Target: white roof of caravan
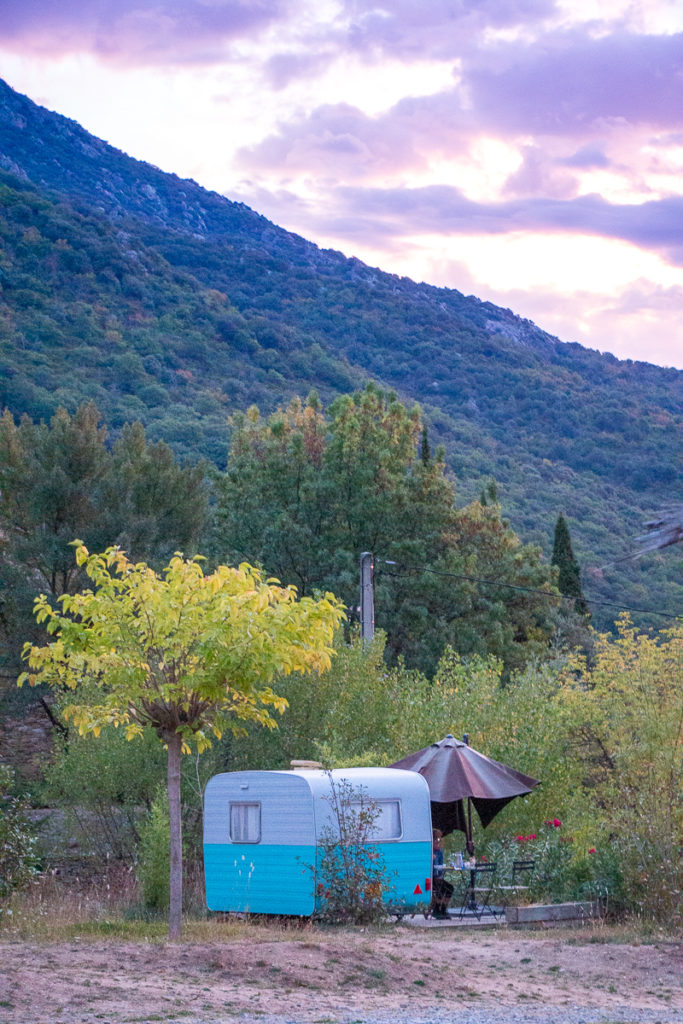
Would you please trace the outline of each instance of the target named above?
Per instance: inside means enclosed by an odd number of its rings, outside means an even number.
[[[237,784],[250,782],[255,784],[272,776],[287,777],[303,781],[313,794],[317,796],[328,794],[331,784],[346,782],[354,788],[368,788],[376,798],[404,796],[406,794],[421,794],[430,792],[426,781],[419,773],[404,769],[372,767],[355,767],[351,768],[329,770],[304,768],[287,770],[264,770],[250,769],[220,774],[211,778],[208,785],[219,779]]]
[[[353,788],[367,788],[371,793],[373,798],[393,798],[428,792],[428,786],[425,779],[418,773],[409,770],[373,767],[356,767],[328,771],[319,769],[296,769],[279,772],[279,774],[296,776],[305,780],[312,792],[317,796],[325,796],[329,791],[331,782],[336,784],[347,781]]]

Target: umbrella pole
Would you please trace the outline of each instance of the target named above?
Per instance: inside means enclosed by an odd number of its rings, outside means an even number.
[[[471,798],[467,798],[466,828],[466,849],[471,858],[474,853],[474,846],[472,838],[472,803]],[[477,905],[475,895],[475,878],[476,874],[474,870],[470,869],[468,908],[472,913],[476,913]]]
[[[467,814],[466,847],[467,851],[470,856],[473,856],[474,852],[474,845],[472,837],[472,803],[471,798],[468,798],[467,803]]]

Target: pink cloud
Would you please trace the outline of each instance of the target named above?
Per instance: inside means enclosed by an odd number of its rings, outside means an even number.
[[[404,130],[405,118],[399,110],[393,117],[372,118],[357,108],[344,103],[318,107],[309,116],[281,126],[280,130],[250,149],[243,149],[238,155],[238,161],[249,170],[278,167],[285,173],[304,172],[334,178],[357,178],[383,171],[394,171],[402,165],[413,166],[420,163],[417,144],[427,125],[414,125],[412,131]]]
[[[638,36],[622,33],[594,40],[579,31],[548,36],[528,46],[507,44],[473,52],[463,61],[461,81],[436,94],[402,100],[376,118],[344,103],[322,106],[303,117],[279,124],[278,130],[256,146],[239,154],[242,166],[251,170],[279,167],[340,179],[356,180],[393,171],[422,170],[431,158],[453,159],[466,153],[474,140],[484,135],[524,144],[523,165],[507,186],[512,195],[536,190],[550,197],[568,197],[575,187],[571,172],[612,165],[632,145],[639,147],[661,132],[675,138],[683,128],[683,36]],[[288,72],[298,65],[291,57]]]
[[[576,193],[576,181],[574,176],[562,168],[538,146],[529,145],[522,148],[522,164],[506,181],[503,190],[506,195],[516,196],[531,195],[540,195],[557,199],[573,198]]]

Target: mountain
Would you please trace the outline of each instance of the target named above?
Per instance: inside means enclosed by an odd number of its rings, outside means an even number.
[[[584,574],[585,596],[615,602],[615,609],[593,606],[594,620],[605,626],[624,605],[681,613],[680,561],[674,548],[601,570],[629,551],[645,517],[679,499],[680,414],[683,395],[681,371],[619,359],[558,340],[511,312],[452,289],[436,288],[377,270],[283,230],[245,206],[131,158],[86,132],[76,123],[39,107],[0,81],[0,287],[0,406],[46,419],[60,403],[71,409],[93,397],[114,432],[127,420],[141,419],[150,437],[166,439],[179,453],[226,463],[229,413],[255,402],[267,410],[315,386],[325,401],[372,379],[421,404],[434,441],[444,442],[462,501],[476,497],[491,477],[497,478],[504,508],[521,537],[542,544],[548,553],[556,514],[564,512]],[[640,615],[640,621],[661,627],[665,620]]]

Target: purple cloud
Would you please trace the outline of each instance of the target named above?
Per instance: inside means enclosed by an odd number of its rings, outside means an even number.
[[[568,157],[558,162],[563,166],[581,169],[605,168],[610,166],[611,162],[605,153],[602,147],[596,144],[588,143],[580,148]]]
[[[683,197],[673,197],[636,204],[612,204],[597,196],[583,196],[567,201],[544,198],[535,198],[488,204],[474,202],[464,197],[458,190],[443,186],[419,189],[372,190],[342,189],[340,194],[356,215],[361,212],[369,216],[392,220],[395,216],[399,232],[429,231],[439,233],[474,233],[497,234],[512,231],[553,231],[592,234],[625,240],[646,248],[666,250],[678,264],[683,256]]]
[[[53,0],[24,0],[24,2],[4,5],[0,30],[0,42],[7,48],[17,48],[24,52],[59,54],[87,51],[128,64],[154,64],[163,62],[198,63],[217,60],[224,56],[223,44],[237,37],[251,35],[287,15],[292,0],[180,0],[75,0],[71,3],[57,3]]]
[[[326,50],[315,52],[276,54],[267,60],[265,67],[266,78],[273,89],[278,90],[284,88],[294,80],[313,77],[328,67],[332,59],[332,54]]]
[[[274,54],[266,59],[265,81],[279,89],[296,77],[308,77],[322,64],[352,51],[371,59],[453,59],[477,44],[485,30],[540,23],[555,12],[555,0],[421,0],[392,0],[392,4],[378,4],[372,0],[341,0],[337,14],[329,19],[311,20],[311,9],[301,0],[73,0],[61,4],[55,0],[12,0],[4,5],[0,27],[0,43],[18,52],[54,56],[77,52],[91,52],[104,59],[139,66],[167,63],[194,64],[216,63],[225,58],[225,44],[239,38],[257,39],[260,31],[277,23],[286,24],[298,50]]]
[[[420,0],[392,0],[391,5],[373,0],[343,0],[335,18],[303,27],[297,40],[301,51],[276,53],[266,64],[266,80],[277,89],[297,78],[307,78],[322,64],[332,64],[334,60],[352,54],[370,62],[380,62],[386,58],[410,62],[416,60],[455,60],[479,45],[486,30],[531,26],[543,23],[556,12],[556,0]]]
[[[487,126],[509,135],[526,132],[542,135],[604,134],[608,128],[619,125],[645,125],[665,129],[679,128],[683,117],[683,35],[643,36],[621,33],[594,39],[579,31],[548,36],[526,46],[508,44],[476,53],[465,63],[464,76],[474,110]]]
[[[371,238],[397,242],[414,234],[430,233],[444,235],[504,234],[510,232],[529,232],[585,234],[623,240],[660,253],[676,265],[683,265],[683,197],[673,197],[636,204],[613,204],[594,194],[570,199],[528,198],[486,204],[469,200],[457,189],[447,186],[432,186],[421,188],[374,189],[351,187],[341,187],[326,194],[323,206],[292,204],[291,193],[267,193],[262,189],[257,196],[257,207],[297,230],[313,231],[317,234],[362,241]],[[239,197],[252,204],[255,193]]]
[[[344,41],[351,49],[377,55],[408,59],[428,55],[433,59],[450,59],[461,54],[473,44],[487,28],[499,29],[539,23],[556,13],[555,0],[449,0],[392,0],[392,4],[380,3],[375,0],[346,0],[344,10],[349,26]]]

